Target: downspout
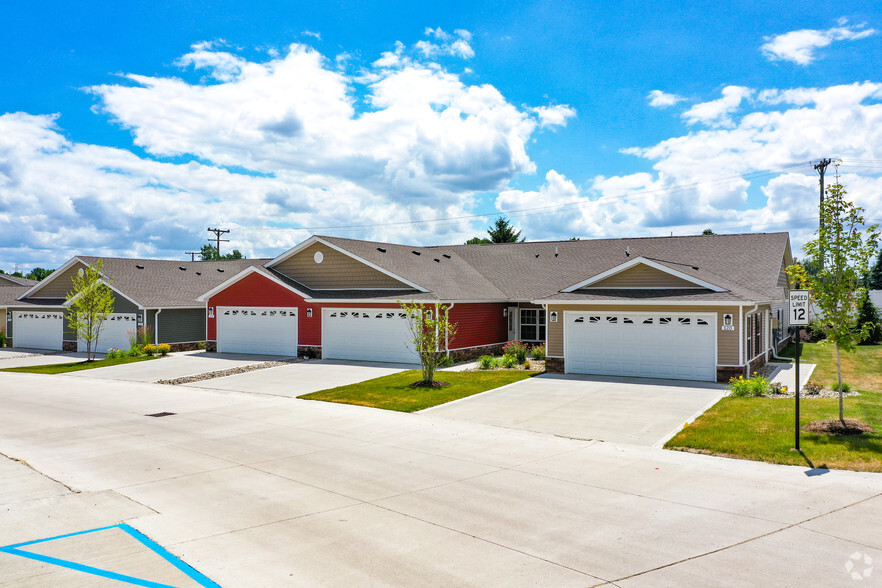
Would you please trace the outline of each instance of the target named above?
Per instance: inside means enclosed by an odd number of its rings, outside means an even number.
[[[450,355],[449,344],[449,334],[446,330],[445,335],[445,344],[446,354],[449,358]],[[447,318],[449,324],[449,316],[450,310],[456,305],[452,301],[447,308]]]
[[[747,317],[751,315],[757,311],[759,303],[755,303],[752,309],[745,313],[743,322],[747,322]],[[745,356],[744,361],[744,365],[748,372],[749,377],[749,363],[750,359]],[[741,341],[739,345],[743,345],[743,335],[742,333]]]
[[[157,346],[159,343],[159,325],[158,321],[162,308],[157,308],[154,319],[154,341]]]

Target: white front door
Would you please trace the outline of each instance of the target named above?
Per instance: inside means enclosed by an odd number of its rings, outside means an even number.
[[[587,311],[565,311],[565,368],[567,373],[577,373],[712,381],[716,381],[716,315],[711,313],[667,313],[661,312],[645,313]]]
[[[125,350],[129,349],[132,340],[137,332],[136,314],[126,313],[116,313],[108,316],[101,326],[98,342],[93,342],[91,350],[100,353],[106,353],[110,348]],[[78,352],[87,352],[87,347],[85,340],[79,339],[77,346]]]
[[[63,311],[40,311],[34,310],[32,311],[13,311],[13,343],[15,347],[40,349],[61,350],[63,341]]]
[[[405,312],[399,309],[354,309],[324,308],[322,316],[322,358],[327,359],[346,359],[367,361],[407,363],[419,363],[419,358],[413,349],[412,338]]]
[[[298,330],[297,308],[237,307],[218,307],[216,311],[217,315],[217,352],[252,354],[262,354],[286,356],[297,356]]]
[[[518,307],[507,307],[508,329],[508,341],[519,339],[519,316]]]

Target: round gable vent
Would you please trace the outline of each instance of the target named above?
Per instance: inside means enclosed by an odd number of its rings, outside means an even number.
[[[322,263],[323,259],[323,253],[321,251],[317,251],[314,255],[314,259],[315,263],[319,264]]]

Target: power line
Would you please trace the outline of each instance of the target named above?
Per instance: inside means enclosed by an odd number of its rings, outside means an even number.
[[[220,251],[220,243],[230,241],[227,239],[221,239],[221,235],[226,233],[230,233],[230,230],[228,229],[208,228],[207,231],[215,233],[216,237],[216,252],[219,260],[221,256]]]

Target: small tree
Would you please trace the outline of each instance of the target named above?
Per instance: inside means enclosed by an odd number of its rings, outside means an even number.
[[[880,250],[876,258],[875,264],[868,274],[867,287],[870,290],[882,290],[882,250]]]
[[[797,264],[787,267],[787,272],[790,280],[805,286],[810,290],[813,302],[820,311],[826,339],[821,342],[835,345],[837,363],[839,398],[839,419],[845,427],[842,385],[841,351],[853,351],[858,343],[868,337],[871,326],[867,323],[859,329],[855,329],[854,314],[861,298],[866,295],[866,289],[861,286],[861,277],[867,270],[869,261],[878,248],[880,233],[876,224],[861,230],[866,224],[862,209],[845,199],[846,192],[840,183],[829,185],[827,196],[822,204],[820,212],[821,223],[816,238],[806,243],[802,248],[809,259],[820,268],[814,276],[801,265]]]
[[[70,304],[70,313],[69,326],[75,333],[78,340],[85,340],[87,347],[87,361],[93,360],[103,323],[112,312],[114,307],[114,296],[102,273],[103,262],[100,258],[93,266],[89,266],[73,277],[73,290],[67,294],[67,300]]]
[[[52,269],[47,269],[40,267],[36,267],[24,277],[29,279],[37,281],[41,281],[50,275],[56,270]]]
[[[415,386],[436,387],[443,384],[434,382],[434,374],[439,364],[446,353],[447,344],[455,337],[457,325],[449,322],[449,307],[435,304],[433,308],[428,308],[423,304],[412,301],[409,303],[398,300],[399,304],[406,314],[409,327],[413,336],[412,343],[414,351],[419,355],[422,372],[422,380],[411,385]]]
[[[229,253],[220,256],[216,246],[207,244],[201,248],[200,254],[201,261],[227,260],[246,259],[238,249],[234,249]]]
[[[703,230],[702,235],[715,235],[715,233],[709,228],[707,228]]]
[[[487,231],[493,243],[511,243],[524,242],[525,239],[521,237],[521,232],[511,225],[509,220],[503,216],[496,219],[495,223]]]

